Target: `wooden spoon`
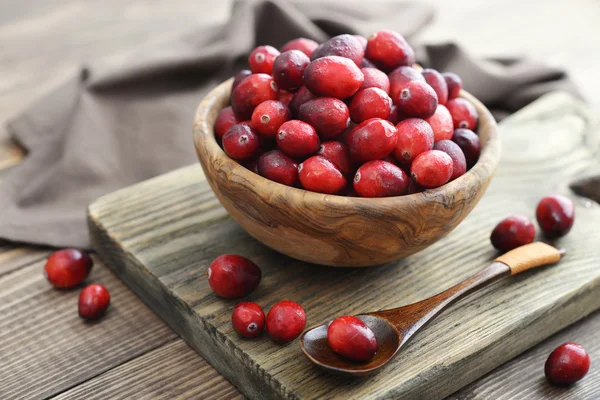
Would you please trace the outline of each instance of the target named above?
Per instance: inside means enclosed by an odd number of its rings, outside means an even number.
[[[505,275],[515,275],[526,270],[544,265],[558,262],[566,252],[541,242],[535,242],[512,250],[495,259],[493,263],[476,274],[441,293],[419,302],[398,308],[363,314],[357,316],[371,328],[377,338],[378,350],[373,359],[364,363],[359,363],[347,360],[333,352],[327,342],[327,330],[329,323],[315,327],[305,332],[301,337],[300,341],[302,350],[309,359],[321,367],[332,372],[355,376],[367,375],[384,366],[415,333],[444,309],[455,301],[475,290]]]

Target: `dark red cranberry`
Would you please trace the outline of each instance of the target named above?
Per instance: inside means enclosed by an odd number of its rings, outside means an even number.
[[[261,270],[255,263],[244,257],[236,255],[225,254],[218,257],[210,264],[207,273],[209,285],[215,293],[219,296],[227,298],[236,298],[246,296],[255,290],[261,279]]]
[[[337,98],[329,97],[321,97],[305,102],[299,109],[298,115],[301,120],[313,126],[321,138],[326,139],[331,139],[338,136],[343,133],[348,126],[349,120],[349,110],[345,103]]]
[[[278,50],[271,46],[266,45],[256,47],[251,53],[248,59],[248,63],[253,74],[262,73],[270,75],[272,73],[274,61],[280,53]]]
[[[399,115],[396,104],[395,106],[393,103],[390,109],[390,114],[387,119],[390,122],[395,125],[399,123],[401,120],[399,116]]]
[[[318,97],[313,94],[303,85],[294,95],[291,100],[288,106],[293,116],[298,117],[300,107],[305,103]]]
[[[363,122],[356,127],[347,137],[346,142],[350,152],[351,158],[358,163],[363,163],[368,161],[381,159],[390,154],[395,148],[397,141],[397,130],[395,126],[386,120],[374,118]]]
[[[247,77],[251,75],[253,73],[249,70],[245,69],[240,71],[234,76],[234,80],[232,84],[232,92],[239,84],[243,80]]]
[[[420,193],[426,190],[425,189],[425,188],[419,185],[412,179],[410,179],[407,191],[407,194],[411,194]]]
[[[57,288],[71,288],[80,284],[89,274],[93,265],[93,261],[88,254],[77,249],[67,248],[52,253],[47,260],[44,269],[46,277],[51,284]]]
[[[362,72],[350,59],[337,56],[328,56],[313,60],[305,70],[304,75],[304,81],[307,88],[313,93],[320,96],[334,97],[340,99],[345,99],[351,96],[358,91],[364,79]]]
[[[381,160],[372,160],[360,166],[354,177],[353,186],[357,194],[362,197],[383,197],[398,196],[406,194],[408,189],[409,178],[403,170],[392,163]]]
[[[478,120],[478,113],[474,105],[469,101],[463,98],[454,98],[456,99],[449,100],[446,105],[452,117],[454,129],[463,128],[473,130],[476,128]]]
[[[372,87],[378,88],[389,94],[390,88],[390,82],[388,76],[377,68],[361,68],[361,72],[364,74],[364,79],[362,84],[360,90]]]
[[[470,168],[476,163],[479,157],[481,148],[480,141],[479,137],[472,131],[468,129],[461,129],[463,128],[454,130],[452,141],[456,143],[460,147],[464,154],[467,163],[467,167]]]
[[[313,52],[319,45],[318,43],[313,40],[305,38],[298,38],[290,41],[285,44],[281,49],[281,53],[292,50],[297,50],[301,51],[309,57],[311,56]]]
[[[316,59],[328,56],[338,56],[350,59],[358,66],[361,64],[365,50],[359,39],[352,35],[347,34],[343,34],[331,38],[321,46],[314,50],[311,56],[311,60],[316,60]]]
[[[365,57],[364,57],[360,65],[360,68],[369,68],[378,69],[377,66]]]
[[[356,93],[353,97],[349,107],[351,119],[357,124],[372,118],[377,118],[386,119],[390,116],[392,101],[385,91],[374,87],[363,89]]]
[[[411,176],[418,184],[426,188],[435,188],[443,185],[449,181],[453,172],[453,162],[451,157],[447,154],[438,150],[432,150],[420,154],[415,158],[411,165]]]
[[[243,162],[240,164],[243,166],[247,169],[257,174],[259,174],[258,169],[258,159],[259,158],[255,157],[251,159]]]
[[[298,168],[300,181],[303,187],[307,190],[328,194],[335,194],[341,191],[347,185],[347,180],[337,166],[323,156],[313,156],[301,163]]]
[[[258,105],[254,110],[252,116],[251,125],[260,135],[270,139],[274,139],[280,126],[291,118],[291,114],[286,105],[279,101],[269,100]]]
[[[451,114],[445,106],[440,104],[437,108],[433,116],[426,119],[426,120],[430,125],[434,133],[434,142],[451,139],[453,137],[454,131],[453,123]]]
[[[277,133],[276,139],[278,147],[286,154],[292,157],[304,158],[314,154],[318,151],[320,144],[319,136],[312,126],[302,121],[296,120],[290,120],[281,125]]]
[[[354,168],[352,164],[347,146],[343,143],[336,141],[330,141],[322,143],[319,150],[317,154],[325,158],[330,161],[346,176],[351,173]]]
[[[389,93],[395,105],[400,97],[400,93],[404,87],[405,88],[408,83],[412,81],[417,81],[426,82],[424,77],[422,73],[411,67],[407,66],[402,66],[393,70],[389,75],[390,87],[390,91]]]
[[[241,122],[236,117],[234,113],[232,108],[229,106],[222,109],[219,113],[215,121],[214,128],[215,136],[220,140],[223,136],[232,126]]]
[[[534,225],[526,216],[516,215],[504,219],[499,223],[497,225],[492,232],[490,239],[493,246],[497,249],[503,252],[509,251],[513,249],[533,242],[536,233]]]
[[[365,54],[366,57],[381,69],[385,71],[390,71],[399,66],[405,66],[412,65],[415,60],[414,51],[402,36],[396,32],[387,30],[383,30],[372,34],[369,38]]]
[[[438,105],[437,95],[431,86],[425,82],[419,81],[409,81],[406,85],[400,92],[399,97],[396,102],[398,112],[407,117],[423,118],[424,119],[433,116]]]
[[[253,302],[242,302],[237,304],[232,313],[232,324],[235,331],[242,336],[248,338],[253,338],[258,336],[263,332],[265,325],[265,316],[264,312],[260,306]]]
[[[439,104],[445,105],[448,99],[448,87],[446,82],[443,76],[437,71],[433,69],[425,69],[421,72],[427,83],[433,88],[437,95]]]
[[[279,150],[272,150],[260,156],[258,163],[258,173],[262,176],[273,181],[289,186],[295,186],[298,181],[298,166],[296,162]]]
[[[364,36],[360,35],[353,35],[359,42],[363,48],[363,49],[367,50],[366,49],[368,42],[368,41]]]
[[[550,382],[556,385],[570,385],[582,379],[588,373],[590,366],[590,358],[588,353],[581,345],[571,342],[567,342],[556,348],[549,356],[545,364],[545,375]]]
[[[232,159],[240,161],[247,160],[257,155],[260,149],[260,143],[259,138],[255,130],[248,125],[244,124],[236,124],[229,129],[222,138],[222,143],[225,153]]]
[[[552,238],[562,237],[570,231],[574,222],[575,212],[574,203],[567,197],[560,195],[551,195],[543,198],[538,204],[536,211],[536,218],[545,236]]]
[[[251,118],[254,108],[261,103],[268,100],[276,100],[278,89],[276,83],[270,75],[262,74],[253,74],[242,80],[232,93],[231,100],[231,105],[238,119],[243,120],[247,120]]]
[[[303,85],[303,76],[305,68],[310,64],[310,60],[308,56],[299,50],[291,50],[280,54],[275,60],[273,66],[273,76],[279,88],[286,90],[293,91],[299,88]]]
[[[110,295],[107,289],[103,286],[99,284],[91,284],[83,289],[80,294],[78,304],[78,312],[80,317],[84,319],[91,320],[97,319],[104,315],[110,303]]]
[[[297,303],[289,300],[285,300],[277,303],[272,307],[267,316],[266,327],[268,333],[272,340],[278,343],[286,343],[290,342],[299,336],[305,328],[306,322],[306,315],[304,309]]]
[[[289,105],[294,95],[295,94],[284,90],[279,90],[278,94],[277,95],[277,100],[283,103],[287,106],[289,107]]]
[[[399,122],[396,126],[398,133],[398,140],[394,152],[394,156],[401,164],[410,165],[415,158],[421,153],[432,150],[434,143],[434,135],[431,126],[424,120],[415,118],[411,118]]]
[[[448,100],[453,99],[458,97],[462,88],[462,81],[460,77],[456,74],[451,72],[446,72],[442,74],[447,84],[448,90]]]
[[[433,149],[443,151],[451,157],[453,161],[453,172],[450,181],[451,181],[463,175],[466,171],[466,160],[464,155],[461,149],[457,144],[450,140],[443,140],[435,143]]]
[[[344,357],[353,361],[362,362],[366,362],[373,358],[378,348],[378,344],[374,333],[363,321],[354,316],[343,316],[334,320],[328,327],[327,338],[329,345],[333,351]]]

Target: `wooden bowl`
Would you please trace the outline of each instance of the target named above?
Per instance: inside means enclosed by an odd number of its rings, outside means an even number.
[[[213,125],[220,110],[228,105],[232,79],[213,89],[203,100],[196,113],[193,130],[196,150],[207,180],[221,203],[229,213],[250,235],[271,248],[296,259],[323,265],[347,267],[360,267],[373,266],[397,260],[426,248],[454,229],[471,211],[483,195],[496,169],[500,154],[499,141],[496,122],[488,110],[474,97],[463,91],[460,95],[471,101],[480,113],[478,132],[482,145],[480,160],[463,176],[439,188],[412,195],[383,198],[364,198],[327,195],[286,186],[259,176],[228,157],[214,138]]]

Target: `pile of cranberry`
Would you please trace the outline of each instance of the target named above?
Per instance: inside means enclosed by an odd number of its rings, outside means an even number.
[[[322,44],[303,38],[292,40],[278,50],[270,46],[259,46],[249,55],[250,70],[244,70],[236,75],[232,86],[231,105],[221,110],[214,125],[215,134],[227,155],[255,173],[279,183],[321,193],[367,197],[399,196],[441,186],[465,173],[477,161],[480,151],[479,137],[474,132],[478,122],[478,111],[468,100],[458,97],[463,82],[454,72],[441,74],[433,69],[423,69],[415,63],[414,51],[399,33],[384,30],[374,33],[367,39],[361,36],[346,34],[336,36]]]

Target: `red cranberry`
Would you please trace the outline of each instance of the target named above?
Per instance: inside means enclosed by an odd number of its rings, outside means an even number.
[[[509,251],[513,249],[533,242],[535,235],[535,228],[532,222],[526,216],[516,215],[504,219],[493,229],[490,239],[493,246],[497,249],[503,252]]]
[[[276,139],[278,147],[286,154],[292,157],[304,158],[314,154],[318,151],[320,144],[319,136],[312,126],[302,121],[296,120],[290,120],[281,125],[277,133]]]
[[[303,187],[307,190],[328,194],[335,194],[341,191],[347,185],[347,180],[336,165],[324,157],[320,156],[313,156],[301,163],[298,168],[299,174],[299,179]]]
[[[451,157],[447,154],[438,150],[432,150],[420,154],[415,158],[411,165],[411,176],[418,184],[426,188],[435,188],[443,185],[449,181],[453,172],[453,162]]]
[[[464,98],[454,98],[456,99],[449,100],[446,105],[452,117],[454,129],[463,128],[473,130],[476,128],[478,120],[478,112],[473,104]]]
[[[434,135],[431,126],[424,120],[415,118],[411,118],[399,122],[396,126],[398,133],[398,140],[394,152],[395,157],[401,164],[410,165],[415,158],[421,153],[432,150],[434,143]]]
[[[293,116],[298,116],[300,107],[305,103],[309,101],[318,98],[313,94],[303,85],[294,95],[291,100],[288,106]]]
[[[462,88],[462,81],[460,77],[456,74],[451,72],[446,72],[442,74],[447,84],[448,90],[448,100],[453,99],[458,97]]]
[[[273,69],[273,65],[276,58],[280,53],[278,50],[271,46],[265,45],[267,46],[259,46],[254,49],[250,55],[248,59],[249,64],[251,70],[253,74],[262,73],[271,75]]]
[[[364,74],[364,79],[362,84],[360,90],[372,87],[378,88],[389,94],[390,90],[390,82],[388,76],[384,73],[378,69],[374,68],[361,68],[361,72]]]
[[[361,60],[360,68],[370,68],[377,69],[377,66],[365,57],[364,57],[362,61]]]
[[[234,80],[232,84],[232,93],[242,80],[251,75],[253,73],[249,70],[245,69],[240,71],[234,76]]]
[[[219,296],[227,298],[236,298],[246,296],[255,290],[261,279],[261,270],[257,265],[248,259],[242,256],[225,254],[218,257],[210,264],[207,273],[209,285],[215,293]]]
[[[44,269],[46,277],[51,284],[57,288],[71,288],[80,284],[89,274],[93,265],[93,261],[88,254],[79,250],[71,248],[67,248],[55,252],[50,255],[45,265]]]
[[[284,90],[279,90],[278,94],[277,95],[277,100],[283,103],[287,106],[289,107],[289,105],[294,95],[295,94]]]
[[[414,51],[402,36],[396,32],[386,30],[382,30],[373,34],[369,37],[365,56],[382,70],[389,71],[399,66],[413,65],[415,58]]]
[[[272,340],[278,343],[286,343],[292,341],[300,335],[304,329],[306,324],[306,315],[304,309],[297,303],[289,300],[285,300],[277,303],[272,307],[267,316],[267,320],[266,324],[267,330]]]
[[[94,320],[104,315],[110,303],[110,295],[107,289],[103,286],[99,284],[91,284],[83,289],[80,294],[78,304],[79,317],[89,320]]]
[[[431,86],[425,82],[417,81],[409,81],[406,85],[400,92],[399,98],[396,103],[398,110],[398,112],[407,117],[426,118],[433,116],[438,105],[437,95]]]
[[[304,72],[304,81],[307,88],[313,93],[320,96],[334,97],[340,99],[345,99],[351,96],[358,91],[364,79],[362,72],[350,59],[337,56],[327,56],[315,60],[311,62]]]
[[[258,133],[266,138],[274,139],[280,126],[291,118],[291,114],[286,105],[279,101],[269,100],[258,105],[254,110],[252,116],[252,126]]]
[[[445,105],[448,99],[448,87],[446,82],[443,76],[437,71],[433,69],[425,69],[421,72],[427,83],[433,88],[437,95],[439,104]]]
[[[412,81],[417,81],[426,82],[424,77],[422,73],[411,67],[406,66],[402,66],[393,70],[389,75],[390,87],[390,91],[389,93],[395,105],[400,97],[400,93],[404,87],[405,88],[408,83]]]
[[[232,107],[229,106],[222,109],[219,113],[215,121],[214,128],[215,136],[220,140],[226,132],[234,125],[241,122],[236,118],[234,113]]]
[[[397,106],[392,104],[390,111],[390,114],[387,119],[390,122],[395,125],[399,123],[401,120],[399,117],[399,112],[398,114]]]
[[[536,217],[541,229],[547,237],[552,238],[562,237],[570,231],[573,225],[575,213],[574,203],[567,197],[560,195],[551,195],[543,198],[538,204],[536,211]]]
[[[272,150],[260,156],[258,163],[258,173],[262,176],[273,181],[289,186],[295,186],[298,181],[298,166],[296,162],[279,150]]]
[[[358,163],[380,159],[390,154],[395,148],[397,141],[397,130],[395,126],[386,120],[374,118],[363,122],[356,127],[348,136],[346,142],[350,152],[351,158]]]
[[[249,160],[242,162],[241,165],[245,167],[247,169],[257,174],[259,174],[258,167],[258,157],[257,159],[256,157]]]
[[[231,100],[231,105],[238,119],[242,120],[246,120],[251,118],[254,108],[261,103],[268,100],[276,100],[278,89],[276,83],[270,75],[262,74],[253,74],[242,80],[232,93]]]
[[[405,172],[400,168],[392,163],[381,160],[374,160],[364,164],[359,168],[354,177],[353,186],[357,194],[362,197],[386,197],[403,195],[407,193],[409,179]]]
[[[365,121],[372,118],[377,118],[386,119],[390,116],[392,101],[386,92],[378,88],[372,87],[371,88],[363,89],[354,95],[350,104],[350,115],[352,120],[357,123]]]
[[[237,304],[232,313],[232,324],[235,331],[242,336],[248,338],[253,338],[258,336],[263,332],[265,325],[265,315],[261,307],[257,304],[253,302],[242,302]]]
[[[273,76],[279,88],[292,91],[300,88],[303,84],[303,77],[304,71],[310,62],[309,56],[298,50],[291,50],[280,54],[275,60],[273,66]]]
[[[467,163],[467,167],[470,168],[476,163],[479,157],[481,148],[480,141],[479,137],[472,131],[468,129],[461,129],[463,128],[454,130],[452,141],[456,143],[460,147],[464,154]]]
[[[225,153],[232,159],[240,161],[249,159],[256,155],[260,149],[260,142],[257,133],[249,126],[245,124],[236,124],[229,129],[222,138],[222,143]]]
[[[581,345],[571,342],[567,342],[556,348],[549,356],[545,364],[545,375],[550,382],[556,385],[570,385],[582,379],[588,373],[590,366],[590,358],[588,353]]]
[[[348,359],[359,362],[366,362],[373,358],[378,348],[378,344],[374,333],[363,321],[354,316],[343,316],[336,319],[329,325],[327,335],[328,344],[333,351]]]
[[[426,119],[426,120],[430,125],[434,133],[434,140],[435,142],[443,140],[447,140],[452,138],[454,133],[454,129],[453,124],[452,117],[450,113],[447,108],[443,105],[438,105],[434,115]]]
[[[281,49],[281,53],[292,50],[297,50],[301,51],[309,57],[310,57],[313,52],[319,45],[318,43],[313,40],[305,38],[298,38],[290,41],[285,44]]]
[[[306,102],[299,107],[298,118],[312,125],[321,138],[326,139],[331,139],[343,133],[348,126],[349,120],[349,109],[343,101],[332,97],[321,97]]]
[[[451,157],[453,161],[453,172],[450,181],[451,181],[463,175],[466,171],[466,160],[464,155],[461,149],[457,144],[450,140],[443,140],[435,143],[433,149],[443,151]]]
[[[326,142],[323,142],[317,154],[325,158],[333,163],[343,174],[347,176],[352,171],[353,167],[347,146],[343,143],[336,141],[330,141]]]
[[[359,39],[358,39],[353,35],[347,34],[343,34],[331,38],[321,46],[314,50],[311,56],[311,60],[316,60],[316,59],[328,56],[338,56],[350,59],[359,67],[364,56],[365,49]]]

